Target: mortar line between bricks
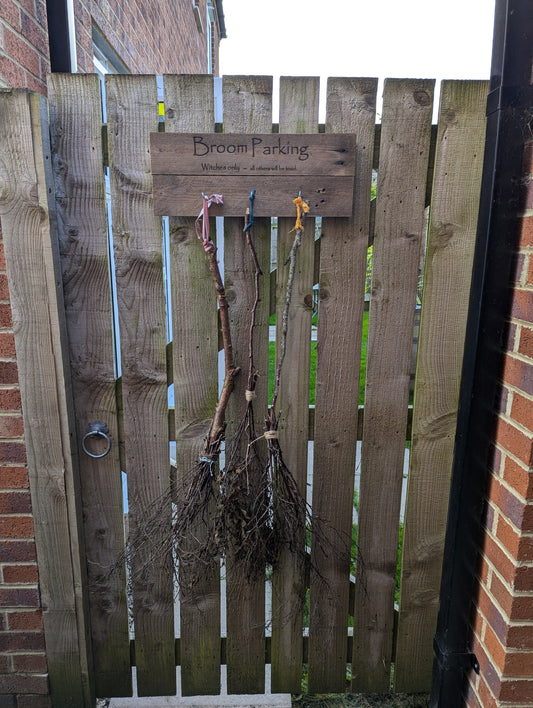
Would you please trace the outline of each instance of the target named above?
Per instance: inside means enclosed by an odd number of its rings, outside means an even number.
[[[532,365],[532,359],[521,353],[513,351],[505,351],[505,355],[510,357],[515,358],[527,364]],[[508,319],[510,323],[522,327],[531,328],[533,327],[533,323],[527,320],[512,317]],[[529,292],[529,290],[533,292],[533,288],[530,286],[525,287],[521,287],[520,290]]]
[[[514,531],[522,538],[533,538],[533,531],[522,531],[513,521],[503,514],[499,506],[496,506],[496,504],[492,503],[492,506],[494,510],[512,529]],[[533,564],[533,560],[529,561],[519,561],[524,564],[529,563]],[[489,504],[491,503],[489,499]],[[533,593],[533,587],[532,590]]]
[[[533,600],[533,591],[520,591],[510,588],[507,582],[503,576],[496,571],[494,566],[485,559],[490,568],[496,577],[509,593],[511,596],[512,600],[531,599]],[[484,584],[483,586],[488,595],[495,600],[495,604],[497,602],[493,593],[489,590],[488,586]],[[515,621],[521,622],[521,620],[512,620]],[[506,612],[504,616],[507,616]]]
[[[514,523],[504,512],[502,509],[494,499],[488,498],[487,500],[488,504],[493,511],[496,519],[497,517],[501,517],[503,521],[509,525],[513,531],[514,531],[522,538],[531,538],[531,532],[524,532],[518,527]],[[487,527],[487,532],[493,536],[496,537],[495,531]],[[524,504],[525,507],[533,506],[533,504]],[[506,550],[505,552],[507,556],[511,551]],[[528,560],[523,562],[529,562]]]
[[[530,394],[515,386],[504,381],[503,385],[508,389],[510,393],[518,393],[526,399],[532,403],[533,403],[533,394]],[[533,359],[529,359],[528,362],[533,366]],[[513,351],[513,356],[515,353]],[[518,355],[522,356],[523,359],[523,355]]]
[[[495,444],[495,448],[508,457],[518,466],[522,468],[526,473],[530,473],[530,467],[525,463],[514,455],[511,451],[507,450],[502,444],[496,441]],[[511,490],[515,488],[509,487],[508,483],[501,477],[497,476],[496,479]],[[515,496],[519,496],[520,500],[527,504],[529,500],[522,496],[514,489]]]
[[[483,588],[485,592],[491,600],[492,603],[500,613],[505,620],[507,627],[516,627],[529,626],[533,627],[533,620],[512,620],[509,618],[507,613],[502,607],[490,589],[486,585],[482,583]],[[513,599],[519,599],[524,597],[528,598],[530,595],[521,591],[517,591],[511,590],[505,581],[505,586],[512,595]],[[490,626],[490,623],[482,611],[478,607],[477,611]],[[494,567],[485,556],[485,559],[494,572]],[[502,576],[496,572],[497,577],[504,583]]]
[[[508,550],[502,543],[495,534],[490,531],[486,532],[492,539],[497,546],[512,562],[516,570],[523,568],[533,568],[533,561],[519,561],[514,557],[513,552]],[[502,517],[505,519],[507,517]]]
[[[500,413],[498,417],[502,420],[508,423],[520,432],[527,438],[533,443],[533,431],[525,427],[519,423],[513,418],[504,413]]]
[[[488,692],[492,698],[494,703],[494,705],[498,705],[498,700],[495,695],[491,687],[488,682],[484,676],[480,676],[479,678],[479,682],[483,684]],[[479,691],[478,689],[477,691],[477,695],[479,699],[480,705],[482,705],[483,704],[481,699],[479,695]],[[478,688],[479,689],[479,685]]]
[[[8,28],[14,35],[33,51],[41,58],[47,60],[48,62],[48,58],[35,46],[21,33],[9,24]],[[29,70],[21,64],[14,56],[10,56],[11,61],[21,67],[26,71]]]
[[[486,643],[486,638],[482,641],[478,640],[484,651],[487,657],[491,660],[491,664],[492,668],[495,672],[500,682],[502,681],[503,675],[502,670],[501,670],[495,657],[494,657]],[[493,632],[490,622],[486,621],[487,627],[490,627]],[[500,645],[504,648],[499,639],[497,638]]]
[[[497,481],[511,493],[522,503],[526,505],[532,505],[533,500],[527,499],[518,493],[516,489],[509,485],[509,483],[500,476],[496,476],[493,478]],[[501,452],[505,454],[521,467],[526,472],[530,473],[530,467],[518,458],[500,443],[496,441],[495,447]]]
[[[489,499],[488,502],[493,509],[495,513],[495,517],[501,517],[505,523],[506,523],[522,538],[533,538],[533,531],[524,531],[519,528],[514,522],[503,513],[501,509],[493,500]],[[493,533],[491,530],[489,533]],[[524,561],[525,563],[530,561]]]
[[[487,536],[489,536],[502,553],[511,561],[515,569],[515,570],[522,566],[518,564],[518,562],[512,553],[512,552],[503,546],[501,542],[497,537],[492,531],[487,530]],[[503,517],[504,519],[507,517]]]

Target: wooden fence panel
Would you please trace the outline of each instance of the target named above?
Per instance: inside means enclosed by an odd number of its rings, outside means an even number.
[[[313,542],[311,584],[311,611],[309,637],[309,690],[314,693],[345,690],[351,536],[356,455],[360,360],[367,252],[369,235],[370,194],[377,80],[329,79],[326,130],[334,132],[351,132],[357,134],[356,157],[357,162],[353,214],[352,219],[323,219],[320,260],[313,488],[313,513],[323,524],[329,546],[321,548]]]
[[[282,413],[279,439],[288,467],[306,493],[308,439],[314,439],[313,511],[338,545],[351,532],[357,430],[363,428],[356,583],[350,598],[348,553],[324,552],[313,543],[308,654],[310,692],[344,691],[348,614],[354,612],[352,691],[388,692],[392,659],[396,691],[427,691],[431,675],[431,643],[435,622],[485,131],[486,82],[445,82],[442,88],[424,288],[405,529],[396,657],[392,657],[395,578],[417,280],[425,223],[433,86],[432,81],[396,80],[386,81],[379,151],[374,149],[375,79],[331,79],[328,88],[326,131],[356,133],[357,159],[353,217],[323,219],[321,239],[314,241],[314,219],[307,219],[298,262],[278,411]],[[73,678],[75,706],[92,702],[85,681],[91,670],[85,631],[91,623],[96,695],[132,695],[125,564],[116,563],[124,551],[121,467],[127,472],[132,523],[169,489],[168,355],[172,360],[176,407],[170,419],[175,431],[178,481],[199,457],[217,399],[218,320],[214,288],[192,218],[170,219],[173,347],[166,345],[161,223],[153,211],[148,133],[158,130],[156,77],[110,77],[107,82],[116,277],[122,341],[122,429],[118,422],[110,277],[99,80],[94,75],[51,75],[49,90],[51,145],[68,348],[81,489],[76,499],[76,453],[68,446],[68,375],[61,381],[61,317],[41,307],[54,297],[53,258],[40,217],[45,204],[45,164],[33,150],[45,128],[39,99],[22,94],[1,98],[20,118],[21,136],[15,136],[13,113],[0,126],[14,190],[0,196],[20,370],[49,371],[54,391],[21,381],[25,421],[47,409],[46,421],[61,419],[62,440],[54,447],[47,429],[28,423],[28,456],[38,544],[47,551],[41,576],[52,689],[63,686],[62,673]],[[135,653],[140,694],[173,694],[176,688],[172,558],[134,557],[137,568],[147,563],[145,576],[133,574]],[[263,693],[265,673],[265,578],[250,580],[229,553],[226,565],[228,693]],[[200,568],[193,594],[181,586],[180,657],[183,695],[220,692],[220,567]],[[272,691],[299,692],[305,648],[302,635],[305,576],[302,560],[287,552],[273,573]],[[236,363],[242,367],[227,413],[227,440],[231,441],[244,414],[250,311],[255,295],[252,264],[242,230],[248,194],[242,194],[243,218],[225,218],[224,268]],[[268,405],[268,320],[271,301],[280,323],[288,275],[284,262],[292,243],[294,219],[278,219],[278,274],[270,279],[270,218],[255,220],[254,237],[263,271],[260,308],[254,335],[255,363],[260,374],[254,406],[258,428]],[[213,78],[208,76],[166,76],[165,81],[166,131],[214,131]],[[272,85],[270,77],[226,77],[223,86],[225,132],[271,132]],[[280,133],[318,131],[318,79],[302,77],[281,79]],[[378,170],[364,420],[358,410],[358,386],[373,156]],[[313,285],[319,282],[319,298],[316,409],[309,413],[309,389]],[[108,456],[92,460],[80,445],[94,419],[108,423],[112,445]],[[89,611],[83,614],[83,568],[75,556],[80,497],[83,505]],[[49,326],[40,350],[30,343],[26,320]],[[21,290],[14,269],[20,267],[32,296]],[[171,501],[163,511],[171,528]]]
[[[453,453],[472,265],[475,242],[485,135],[485,111],[488,86],[486,82],[446,82],[442,84],[432,199],[423,294],[414,405],[413,431],[405,518],[398,634],[394,678],[396,691],[425,692],[430,690],[433,659],[432,644],[437,618],[441,571]]]
[[[314,274],[314,219],[308,218],[304,221],[305,229],[297,256],[296,274],[289,314],[285,360],[282,368],[278,409],[281,414],[279,438],[285,461],[305,498],[307,487],[309,389],[311,338],[311,326]],[[272,685],[274,691],[289,691],[296,693],[301,690],[303,605],[305,596],[305,570],[299,556],[284,550],[272,577]],[[313,77],[282,77],[280,83],[280,132],[314,133],[318,128],[319,80]],[[276,362],[279,355],[279,345],[289,266],[285,264],[294,240],[293,229],[295,218],[278,218],[276,301]],[[288,203],[296,198],[299,193],[287,193]],[[302,537],[302,549],[306,541]],[[301,197],[306,198],[304,189]]]
[[[430,142],[434,81],[389,80],[385,82],[377,191],[376,230],[373,253],[372,294],[370,303],[360,495],[352,683],[355,691],[389,691],[393,632],[395,576],[406,431],[412,344],[421,242],[424,234],[424,206]]]
[[[173,356],[177,483],[178,491],[182,477],[192,469],[202,453],[218,398],[218,323],[216,295],[204,251],[197,237],[193,218],[169,218],[173,338]],[[180,643],[182,695],[215,694],[220,693],[220,564],[216,561],[209,565],[196,568],[192,562],[186,570],[198,576],[194,586],[194,598],[189,596],[189,589],[186,582],[180,585]],[[165,132],[214,131],[214,97],[212,76],[164,76]],[[193,531],[196,538],[201,538],[203,523]],[[198,194],[198,212],[201,207],[201,195]]]
[[[158,130],[157,88],[155,77],[117,76],[107,77],[106,85],[113,235],[120,333],[124,444],[128,491],[130,530],[132,535],[168,490],[170,471],[168,430],[168,398],[166,364],[166,338],[161,219],[153,214],[152,181],[150,169],[149,134]],[[131,560],[133,612],[138,695],[170,695],[176,692],[174,645],[173,580],[172,552],[168,544],[168,530],[171,524],[171,505],[168,496],[165,506],[158,506],[159,525],[152,532],[149,547],[133,552]]]
[[[87,610],[87,593],[78,468],[70,430],[72,423],[71,395],[58,248],[55,227],[55,212],[46,103],[39,95],[16,89],[2,92],[0,99],[0,132],[2,184],[0,209],[11,305],[24,424],[27,462],[39,568],[39,586],[43,607],[43,617],[51,695],[56,705],[88,708],[94,704],[94,691]]]
[[[110,292],[105,188],[102,157],[100,84],[97,76],[51,74],[49,78],[50,124],[65,305],[78,444],[83,440],[89,423],[95,420],[104,421],[108,426],[112,443],[110,454],[100,459],[91,459],[78,447],[84,516],[90,607],[97,695],[131,695],[131,678],[125,572],[124,568],[111,573],[124,549],[124,532],[121,475],[119,455],[111,296]]]

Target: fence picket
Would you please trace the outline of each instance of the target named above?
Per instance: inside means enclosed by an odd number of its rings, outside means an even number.
[[[184,474],[194,466],[202,452],[218,396],[218,325],[216,295],[204,252],[196,235],[194,218],[169,218],[171,281],[172,288],[173,358],[176,444],[177,490]],[[180,587],[180,627],[181,681],[182,695],[218,694],[220,690],[220,567],[217,561],[206,567],[203,563],[198,569],[190,562],[186,571],[197,574],[192,597],[186,583]],[[209,76],[164,76],[165,132],[214,131],[214,107],[213,78]],[[194,537],[201,538],[203,523],[193,530]],[[199,212],[202,195],[198,195]]]
[[[297,254],[297,263],[292,300],[290,305],[285,360],[282,369],[278,410],[281,414],[279,436],[285,462],[305,497],[307,486],[307,477],[309,398],[309,383],[314,270],[314,219],[307,218],[301,245]],[[272,690],[297,692],[301,690],[303,651],[301,641],[305,592],[305,570],[299,557],[287,551],[282,551],[278,566],[274,570],[272,580]],[[312,133],[318,131],[319,80],[315,77],[282,77],[280,81],[280,132]],[[289,268],[285,263],[294,240],[294,218],[278,218],[276,299],[276,361],[279,354],[279,343]],[[299,195],[287,193],[289,203]],[[305,178],[302,182],[302,196],[305,200]]]
[[[131,683],[125,569],[110,573],[124,549],[124,529],[115,388],[114,353],[107,234],[107,216],[102,158],[100,84],[97,76],[50,74],[49,79],[50,122],[60,249],[75,412],[82,493],[89,588],[90,618],[93,636],[93,654],[97,695],[131,695]],[[83,451],[80,444],[87,431],[88,424],[95,420],[107,422],[112,443],[110,454],[98,460],[90,459]]]
[[[313,488],[313,515],[323,522],[331,548],[312,545],[312,570],[310,592],[309,669],[309,690],[314,693],[345,690],[351,535],[356,452],[360,361],[367,251],[369,236],[370,194],[377,80],[329,79],[326,131],[351,132],[357,134],[355,195],[352,219],[324,219],[322,227],[320,261]]]
[[[166,342],[161,220],[153,215],[149,149],[149,134],[158,129],[157,85],[154,77],[115,75],[106,79],[109,152],[112,199],[113,239],[120,331],[124,441],[131,533],[151,513],[154,505],[169,488],[168,400],[166,366]],[[131,562],[134,628],[138,695],[170,695],[176,692],[175,662],[174,658],[172,553],[167,544],[164,552],[149,555],[142,551],[134,551]],[[158,549],[168,530],[161,525],[149,541]],[[171,507],[170,502],[158,511],[161,519],[166,518],[170,527]]]
[[[1,190],[0,211],[7,272],[25,433],[25,441],[37,555],[39,559],[39,588],[42,602],[49,678],[52,700],[62,705],[93,706],[94,688],[86,679],[92,680],[91,648],[87,617],[78,615],[80,608],[87,609],[87,580],[83,547],[82,517],[77,459],[74,450],[75,440],[71,433],[73,417],[57,235],[54,230],[55,212],[46,101],[43,97],[20,89],[3,90],[0,102],[0,143],[5,149],[2,159],[2,182],[10,188]]]
[[[265,579],[249,580],[242,568],[236,566],[229,553],[226,570],[227,644],[227,671],[228,693],[263,693],[265,680],[264,660],[265,654]],[[243,197],[243,218],[226,218],[224,226],[224,264],[226,291],[230,305],[230,321],[236,365],[242,366],[242,374],[237,377],[227,413],[227,440],[232,439],[244,413],[248,358],[250,312],[255,296],[253,266],[243,233],[244,215],[248,202],[246,193]],[[271,132],[272,77],[235,77],[223,77],[224,128],[226,132]],[[254,355],[256,368],[263,373],[258,382],[254,404],[258,421],[266,411],[267,402],[269,279],[264,276],[261,280],[262,298],[258,312],[254,334]],[[270,218],[254,220],[254,238],[262,271],[269,274],[270,252]],[[255,483],[250,479],[250,488]]]
[[[433,662],[432,643],[436,625],[447,511],[446,500],[449,494],[462,360],[476,231],[485,131],[486,82],[467,82],[447,81],[442,83],[433,190],[424,282],[416,380],[412,443],[404,530],[401,587],[395,667],[395,691],[425,692],[430,690]]]
[[[372,294],[370,304],[360,496],[352,682],[355,691],[388,691],[390,686],[390,669],[392,649],[395,577],[406,431],[413,330],[421,243],[424,232],[424,205],[429,153],[434,81],[389,80],[385,82],[377,190],[376,229],[373,252]]]

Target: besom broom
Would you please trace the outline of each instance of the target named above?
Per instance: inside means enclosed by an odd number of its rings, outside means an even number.
[[[198,574],[201,567],[210,565],[224,553],[223,542],[224,538],[217,509],[221,475],[218,464],[225,437],[225,414],[236,376],[240,373],[240,367],[235,365],[231,337],[227,299],[217,259],[216,247],[209,235],[209,207],[213,204],[223,204],[223,197],[219,193],[208,196],[202,195],[203,205],[195,224],[197,236],[202,242],[216,293],[225,360],[225,370],[224,381],[201,453],[192,468],[181,473],[178,481],[171,484],[167,492],[156,500],[145,513],[143,520],[131,531],[127,542],[126,561],[130,571],[139,577],[146,570],[149,560],[139,569],[133,561],[138,557],[151,558],[162,555],[170,559],[176,558],[178,563],[173,562],[173,569],[181,585],[187,584],[189,592],[199,578]],[[173,508],[171,529],[162,529],[162,523],[166,516],[162,511]]]
[[[297,210],[294,241],[288,258],[284,265],[289,265],[289,270],[283,310],[278,359],[275,368],[273,395],[265,421],[265,428],[262,435],[257,435],[253,405],[257,378],[253,355],[253,338],[257,305],[260,299],[260,278],[262,271],[257,258],[252,236],[252,219],[246,224],[245,231],[255,271],[255,300],[251,312],[249,335],[249,367],[246,394],[246,406],[243,418],[232,441],[226,442],[226,464],[222,477],[219,504],[220,527],[224,529],[226,550],[231,549],[234,558],[241,563],[248,579],[256,579],[265,572],[265,565],[275,567],[284,548],[309,563],[306,545],[306,535],[312,531],[318,544],[326,537],[321,533],[319,520],[312,520],[311,509],[290,470],[284,461],[278,434],[280,416],[276,408],[280,387],[282,369],[286,353],[289,324],[289,314],[297,263],[297,253],[301,243],[303,231],[302,216],[310,209],[300,195],[294,200]],[[266,455],[260,453],[259,442],[263,438],[266,442]],[[252,205],[254,192],[249,198]]]

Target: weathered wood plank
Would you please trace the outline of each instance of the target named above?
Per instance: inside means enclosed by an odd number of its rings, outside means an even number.
[[[313,134],[302,140],[301,134],[257,134],[213,133],[197,131],[179,134],[155,133],[150,136],[152,174],[215,176],[219,178],[232,175],[242,177],[249,171],[257,172],[253,177],[260,180],[263,172],[274,172],[280,181],[290,174],[301,176],[316,175],[353,176],[355,168],[355,136],[351,134],[340,135],[324,134]]]
[[[52,74],[49,78],[50,121],[60,249],[76,424],[84,516],[94,663],[97,695],[131,695],[131,686],[125,568],[111,573],[124,549],[124,534],[114,369],[114,354],[109,275],[105,189],[102,162],[100,87],[97,76]],[[98,460],[91,459],[82,450],[80,444],[87,431],[87,425],[96,419],[108,424],[112,444],[110,454]]]
[[[285,360],[282,370],[278,410],[281,414],[279,435],[285,461],[305,499],[307,490],[307,447],[310,356],[311,346],[312,291],[314,280],[314,219],[306,218],[302,242],[297,254],[297,268],[289,314],[288,331]],[[272,690],[298,693],[301,689],[302,667],[303,658],[299,638],[302,632],[305,591],[305,571],[301,559],[288,551],[283,551],[272,578]],[[280,84],[280,131],[287,132],[313,133],[318,131],[319,79],[314,77],[298,78],[282,77]],[[277,358],[279,354],[282,313],[285,305],[288,269],[285,263],[294,240],[294,233],[289,233],[294,225],[296,213],[293,205],[292,217],[278,219],[278,271],[276,285]],[[286,193],[285,200],[290,206],[299,193],[295,191]],[[303,199],[308,199],[308,180],[301,185]]]
[[[265,578],[247,579],[245,570],[237,564],[229,553],[226,566],[227,588],[227,671],[228,693],[264,693]],[[237,378],[227,413],[227,440],[231,441],[244,415],[248,363],[250,312],[255,296],[253,264],[243,232],[245,210],[248,206],[248,191],[241,194],[243,218],[224,219],[224,266],[226,290],[229,304],[231,329],[236,364],[243,367],[243,373]],[[272,77],[236,77],[223,77],[223,94],[224,126],[227,132],[265,133],[271,129],[272,94]],[[262,375],[258,380],[254,405],[258,421],[266,414],[268,390],[268,331],[269,279],[265,277],[261,278],[262,299],[257,313],[254,334],[254,354],[255,366]],[[256,219],[254,223],[254,240],[263,272],[268,274],[270,261],[270,219]],[[251,489],[257,483],[250,479]]]
[[[364,406],[359,406],[357,413],[357,424],[354,432],[357,440],[362,440],[364,415]],[[315,406],[310,404],[309,409],[308,441],[313,441],[314,439]],[[174,408],[169,408],[169,432],[171,435],[171,440],[173,439],[175,426],[175,413]],[[412,430],[412,406],[409,406],[406,434],[406,440],[411,440]]]
[[[58,706],[94,705],[94,694],[91,684],[90,639],[87,634],[86,617],[86,584],[79,498],[76,503],[79,474],[68,431],[71,404],[65,349],[64,313],[61,288],[57,288],[59,268],[55,225],[46,104],[44,99],[21,90],[2,91],[0,98],[0,136],[2,172],[0,211],[9,285],[25,433],[26,452],[35,527],[35,538],[39,562],[39,576],[51,693]]]
[[[149,149],[149,134],[158,128],[157,86],[154,76],[115,76],[106,77],[109,159],[112,202],[112,220],[122,368],[122,391],[125,459],[127,471],[130,531],[133,535],[158,500],[168,491],[170,466],[167,416],[168,402],[166,367],[166,339],[161,220],[153,215]],[[139,695],[172,695],[177,690],[174,657],[172,552],[167,541],[164,552],[153,554],[152,547],[158,550],[168,536],[171,523],[171,506],[169,497],[167,507],[158,507],[161,523],[154,532],[148,548],[134,551],[131,560],[134,631],[136,640],[137,684]]]
[[[426,262],[419,342],[412,441],[405,519],[398,632],[394,677],[396,691],[428,692],[431,684],[433,658],[432,643],[436,625],[448,499],[451,473],[468,302],[478,211],[485,131],[485,107],[488,86],[486,82],[446,82],[442,83],[435,167]]]
[[[323,219],[320,260],[313,487],[313,515],[320,519],[329,545],[322,548],[312,541],[312,568],[310,589],[309,670],[309,690],[314,693],[344,692],[346,684],[346,638],[348,619],[350,558],[359,392],[359,378],[366,267],[370,217],[370,197],[377,83],[376,79],[329,79],[326,130],[357,133],[357,168],[353,217],[348,223],[338,219]]]
[[[178,491],[182,479],[194,466],[202,452],[218,397],[218,322],[215,290],[204,251],[196,235],[193,218],[171,218],[169,223],[172,300],[173,343],[172,352],[175,407],[175,430]],[[190,563],[186,571],[198,574],[193,597],[185,583],[180,586],[181,681],[183,695],[218,694],[220,690],[220,570],[218,561],[207,567],[194,568]],[[214,125],[214,97],[212,76],[164,76],[166,131],[211,130]],[[201,193],[196,193],[196,214],[201,209]],[[201,537],[203,527],[200,523],[193,533],[197,538]]]
[[[197,215],[199,210],[195,195],[203,192],[209,194],[214,193],[223,186],[225,200],[223,206],[213,206],[212,215],[236,217],[241,206],[242,194],[249,194],[252,189],[256,189],[256,205],[254,205],[254,215],[264,217],[273,214],[287,216],[291,215],[292,202],[287,206],[287,194],[297,194],[300,189],[305,190],[310,208],[310,216],[330,216],[334,215],[347,216],[351,215],[351,205],[347,199],[342,199],[341,195],[351,191],[353,184],[353,177],[309,176],[280,178],[276,176],[244,177],[222,176],[224,177],[202,176],[154,175],[155,212],[162,215]]]
[[[360,494],[352,686],[355,691],[388,691],[390,682],[396,562],[413,331],[420,250],[424,229],[424,201],[430,141],[433,81],[407,80],[388,80],[385,84],[377,192],[376,229],[373,251],[372,293],[370,304]]]

